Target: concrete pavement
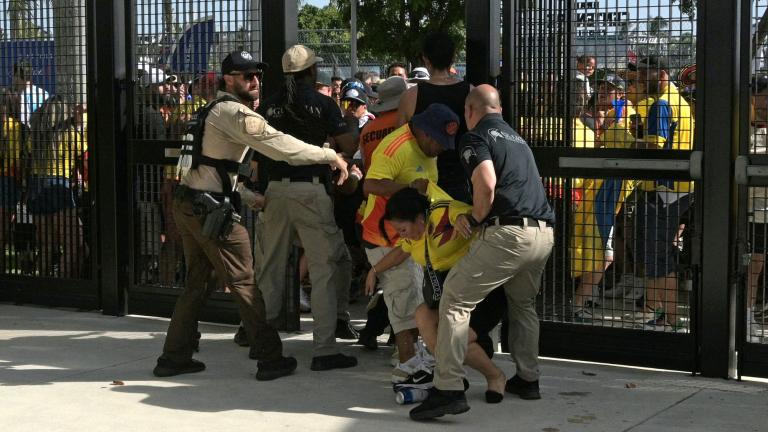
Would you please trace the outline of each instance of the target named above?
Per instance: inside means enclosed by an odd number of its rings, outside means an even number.
[[[483,399],[485,381],[478,373],[470,372],[469,413],[420,424],[407,419],[410,406],[396,406],[389,382],[391,347],[372,352],[363,351],[357,346],[345,346],[344,351],[359,356],[359,367],[339,371],[313,372],[308,369],[311,358],[311,320],[304,318],[300,333],[283,334],[286,353],[297,356],[300,367],[293,376],[266,383],[254,381],[256,363],[247,357],[248,350],[232,344],[233,326],[201,325],[203,336],[200,353],[196,357],[207,364],[206,372],[158,380],[150,374],[163,343],[167,320],[141,317],[107,317],[97,313],[0,304],[0,431],[209,431],[213,430],[242,431],[302,430],[309,431],[390,431],[455,430],[564,432],[569,431],[768,431],[768,384],[693,378],[686,374],[547,360],[543,362],[542,401],[525,401],[509,396],[499,405],[487,405]],[[504,355],[495,358],[508,377],[514,374],[514,365]]]

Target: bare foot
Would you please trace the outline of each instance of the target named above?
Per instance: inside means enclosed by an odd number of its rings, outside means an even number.
[[[497,369],[497,374],[493,376],[486,378],[487,382],[487,390],[495,392],[503,395],[506,383],[506,377],[501,369]]]

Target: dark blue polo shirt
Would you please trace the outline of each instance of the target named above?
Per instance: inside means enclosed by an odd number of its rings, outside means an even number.
[[[544,188],[531,150],[523,138],[518,135],[503,119],[501,114],[488,114],[470,131],[463,135],[459,145],[461,161],[469,178],[480,163],[488,160],[492,162],[497,178],[494,200],[488,218],[499,216],[511,216],[528,217],[554,223],[555,215],[548,202]]]

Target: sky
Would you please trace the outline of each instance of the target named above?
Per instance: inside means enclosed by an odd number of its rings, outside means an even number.
[[[313,5],[319,7],[323,7],[329,4],[329,0],[302,0],[302,3],[305,3]]]

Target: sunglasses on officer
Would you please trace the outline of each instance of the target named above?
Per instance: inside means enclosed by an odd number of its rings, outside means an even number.
[[[231,72],[226,75],[237,76],[241,76],[243,77],[245,81],[251,81],[255,78],[254,77],[261,81],[263,76],[263,72],[259,71],[255,72]]]

